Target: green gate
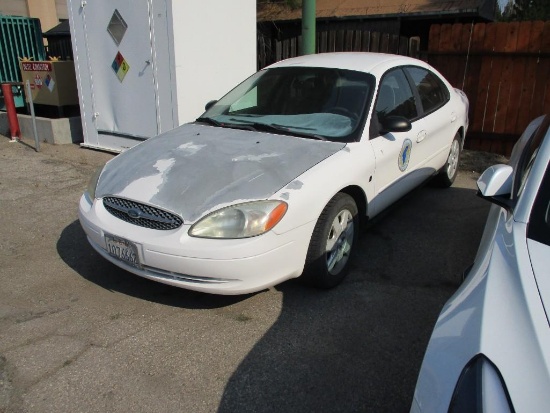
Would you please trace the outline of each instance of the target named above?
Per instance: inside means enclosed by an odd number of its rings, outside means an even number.
[[[22,82],[19,64],[20,58],[28,58],[37,61],[46,59],[45,50],[42,37],[42,33],[39,19],[15,16],[8,16],[0,15],[0,83],[15,82]],[[13,90],[16,107],[24,107],[24,103],[23,88],[14,86]],[[0,97],[0,110],[4,109],[4,104],[3,97]]]

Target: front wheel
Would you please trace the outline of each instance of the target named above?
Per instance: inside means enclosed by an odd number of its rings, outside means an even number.
[[[453,183],[458,173],[460,157],[461,153],[461,145],[460,134],[457,132],[451,145],[451,146],[447,161],[442,169],[436,177],[435,180],[438,185],[442,187],[450,187]]]
[[[358,229],[358,211],[356,203],[350,195],[343,193],[338,193],[326,205],[319,218],[314,229],[307,254],[305,270],[301,278],[305,283],[321,288],[331,288],[339,284],[347,275],[357,239]]]

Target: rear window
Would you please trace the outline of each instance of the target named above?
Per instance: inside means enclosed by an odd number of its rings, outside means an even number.
[[[537,196],[530,216],[527,234],[527,237],[539,242],[550,246],[550,168],[549,164],[546,169],[546,172]]]
[[[420,96],[424,112],[429,113],[434,111],[445,104],[449,99],[450,97],[448,89],[438,76],[426,69],[418,67],[407,67],[408,72],[412,78]]]

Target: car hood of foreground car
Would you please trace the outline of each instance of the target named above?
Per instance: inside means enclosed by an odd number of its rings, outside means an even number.
[[[191,223],[207,213],[231,204],[252,200],[269,198],[277,191],[288,185],[293,189],[300,189],[302,182],[291,182],[307,170],[345,147],[345,143],[331,142],[258,132],[192,124],[186,124],[134,147],[116,157],[105,166],[96,189],[96,197],[101,198],[109,195],[121,197],[157,206],[181,215],[185,222]]]

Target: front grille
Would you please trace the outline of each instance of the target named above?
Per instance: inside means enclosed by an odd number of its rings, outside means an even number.
[[[132,224],[147,228],[159,230],[170,230],[178,228],[183,224],[183,220],[179,216],[161,209],[122,198],[114,197],[104,197],[103,204],[107,211],[116,217],[122,220]]]

